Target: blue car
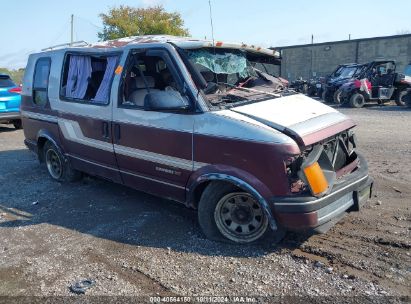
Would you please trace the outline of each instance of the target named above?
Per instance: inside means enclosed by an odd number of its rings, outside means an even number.
[[[9,123],[13,124],[16,129],[20,129],[22,125],[21,122],[20,116],[21,88],[14,83],[9,76],[4,74],[0,74],[0,123]]]

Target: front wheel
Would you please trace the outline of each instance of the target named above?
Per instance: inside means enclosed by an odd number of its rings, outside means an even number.
[[[339,89],[337,90],[336,90],[333,96],[333,100],[335,104],[341,104],[341,95],[342,91]]]
[[[77,180],[81,178],[81,173],[78,171],[72,168],[70,164],[65,158],[56,146],[51,142],[47,141],[43,147],[43,151],[44,155],[43,158],[45,162],[47,170],[50,176],[55,180],[60,182],[67,181],[71,182]]]
[[[198,211],[199,223],[205,235],[210,239],[218,241],[230,241],[236,243],[251,243],[263,237],[269,229],[269,223],[268,218],[259,202],[251,195],[227,183],[219,182],[212,182],[204,191],[200,199]]]
[[[405,96],[409,93],[408,92],[407,90],[403,90],[399,92],[398,92],[397,96],[396,94],[395,103],[399,106],[405,106],[406,104]]]
[[[364,106],[365,104],[365,98],[362,94],[358,93],[354,93],[350,98],[350,99],[349,103],[351,107],[356,108],[360,108]]]
[[[326,97],[327,95],[326,90],[323,90],[320,97],[321,97],[321,98],[325,103],[326,101]]]

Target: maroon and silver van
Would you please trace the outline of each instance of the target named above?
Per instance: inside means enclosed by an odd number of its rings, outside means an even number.
[[[279,56],[276,51],[243,44],[204,41],[166,36],[145,36],[124,38],[92,45],[80,45],[57,49],[50,49],[30,56],[24,77],[21,111],[26,145],[37,154],[40,162],[44,163],[51,177],[58,181],[72,181],[81,177],[82,172],[107,179],[146,192],[180,202],[198,210],[199,223],[206,236],[212,239],[248,243],[269,235],[273,238],[285,230],[310,230],[323,231],[334,223],[347,211],[357,210],[370,195],[372,184],[365,159],[356,149],[353,121],[332,108],[312,99],[285,88],[279,78],[269,74],[261,67],[278,64]]]

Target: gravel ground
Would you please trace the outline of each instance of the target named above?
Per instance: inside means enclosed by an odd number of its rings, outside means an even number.
[[[411,110],[392,106],[375,106],[362,109],[341,109],[358,123],[357,132],[359,147],[368,159],[371,173],[376,180],[373,197],[360,212],[349,214],[326,234],[313,236],[289,233],[281,243],[249,246],[239,246],[217,243],[207,240],[200,231],[195,212],[178,204],[95,178],[87,177],[78,183],[62,184],[50,180],[45,170],[23,144],[23,133],[3,124],[0,129],[0,296],[76,296],[68,289],[73,282],[86,278],[92,279],[96,284],[86,291],[86,295],[147,296],[188,296],[380,296],[375,299],[387,299],[381,296],[410,296],[411,280],[410,234],[411,230],[411,163]]]

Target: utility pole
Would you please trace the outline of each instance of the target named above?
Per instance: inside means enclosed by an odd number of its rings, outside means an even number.
[[[351,34],[349,34],[349,40],[351,40]]]
[[[310,52],[311,54],[310,69],[309,75],[310,74],[308,79],[312,79],[310,78],[313,77],[313,48],[312,46]],[[312,33],[311,38],[311,44],[314,44],[314,36]]]
[[[73,42],[74,27],[74,16],[75,15],[71,14],[71,35],[70,46],[72,45],[74,41]]]

